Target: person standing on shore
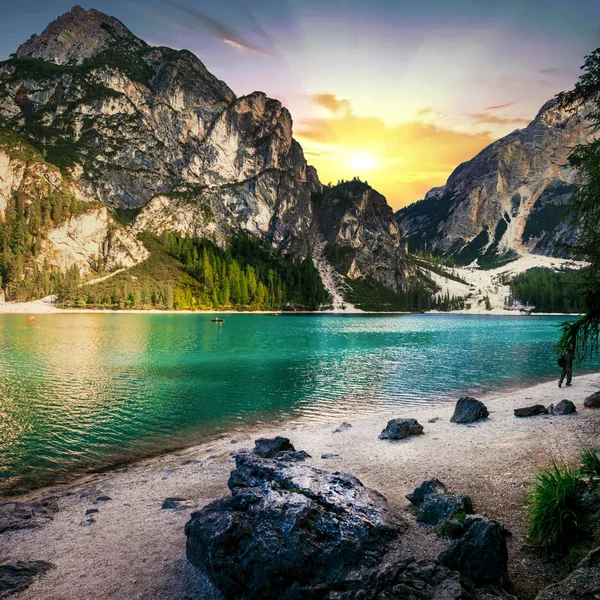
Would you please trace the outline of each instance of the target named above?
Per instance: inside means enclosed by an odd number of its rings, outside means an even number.
[[[568,351],[564,354],[559,357],[558,362],[559,365],[562,369],[561,374],[558,385],[559,388],[562,387],[562,384],[566,376],[566,386],[572,386],[572,376],[573,354],[572,349],[568,349]]]

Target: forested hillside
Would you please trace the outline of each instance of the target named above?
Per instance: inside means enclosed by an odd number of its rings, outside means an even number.
[[[242,234],[230,237],[226,251],[205,240],[196,240],[167,231],[159,237],[149,234],[141,234],[141,238],[150,252],[150,258],[132,268],[97,283],[81,285],[74,273],[60,292],[58,300],[59,305],[96,308],[173,309],[225,309],[270,310],[296,309],[315,310],[331,301],[310,256],[301,261],[283,254],[253,236]]]
[[[514,277],[510,283],[511,303],[518,302],[523,305],[533,307],[534,312],[545,312],[578,313],[582,311],[580,287],[582,275],[580,271],[570,270],[555,271],[545,268],[533,268]]]

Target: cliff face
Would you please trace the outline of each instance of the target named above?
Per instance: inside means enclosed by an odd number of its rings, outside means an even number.
[[[122,267],[129,267],[146,258],[147,253],[143,246],[124,229],[116,224],[109,215],[106,207],[90,200],[77,184],[63,177],[59,169],[47,163],[36,150],[9,132],[0,129],[0,273],[18,268],[27,270],[34,264],[27,260],[32,253],[34,262],[41,266],[45,265],[57,267],[63,271],[76,265],[81,275],[88,275],[97,270],[112,270]]]
[[[69,174],[83,194],[110,207],[137,209],[133,232],[171,230],[213,240],[223,246],[229,234],[240,229],[269,241],[274,247],[303,256],[322,246],[324,235],[358,251],[353,266],[347,273],[351,278],[368,272],[387,286],[400,290],[410,284],[404,278],[411,270],[390,209],[380,195],[376,201],[348,198],[355,206],[354,215],[325,206],[332,197],[327,194],[318,201],[323,218],[316,218],[312,195],[322,190],[315,170],[307,165],[301,146],[293,139],[291,114],[278,102],[259,92],[239,98],[190,52],[150,46],[133,35],[122,23],[99,12],[76,7],[22,45],[14,58],[0,64],[0,112],[4,125],[31,141],[50,162]],[[361,227],[348,224],[360,213]]]
[[[564,206],[578,181],[578,176],[566,163],[573,147],[590,139],[590,133],[584,114],[573,114],[559,109],[553,99],[544,105],[533,121],[525,128],[514,132],[488,146],[471,160],[460,165],[450,176],[445,186],[431,190],[423,200],[397,212],[397,217],[401,230],[408,238],[410,247],[431,249],[469,261],[483,255],[491,258],[522,250],[545,254],[560,254],[561,249],[556,245],[561,242],[572,242],[577,232],[565,222]]]
[[[325,252],[327,257],[341,274],[352,279],[359,277],[372,277],[392,289],[401,291],[413,283],[415,272],[411,262],[407,259],[405,244],[401,239],[393,213],[383,196],[364,183],[357,181],[351,181],[332,187],[327,187],[314,196],[318,226],[326,242]]]

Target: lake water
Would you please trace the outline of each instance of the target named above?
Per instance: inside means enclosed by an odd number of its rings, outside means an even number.
[[[467,394],[476,396],[500,386],[528,384],[558,374],[552,346],[557,337],[558,317],[512,317],[448,315],[226,315],[224,324],[212,323],[208,314],[55,314],[38,316],[34,324],[27,323],[24,315],[0,315],[0,492],[48,483],[72,473],[167,448],[193,443],[221,431],[278,419],[307,423],[339,421],[389,412],[394,406],[452,399]]]

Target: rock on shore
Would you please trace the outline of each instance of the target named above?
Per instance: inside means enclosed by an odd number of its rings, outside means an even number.
[[[352,569],[372,567],[380,563],[390,542],[397,537],[404,524],[389,511],[386,499],[380,494],[363,486],[360,481],[351,475],[321,471],[304,464],[260,457],[254,454],[239,454],[228,484],[232,497],[219,500],[192,514],[186,526],[188,561],[205,569],[213,583],[228,598],[261,599],[280,598],[297,588],[324,584],[345,577]]]
[[[487,418],[489,414],[488,410],[483,403],[471,397],[462,397],[457,402],[453,416],[451,418],[451,422],[460,424],[471,423]]]

